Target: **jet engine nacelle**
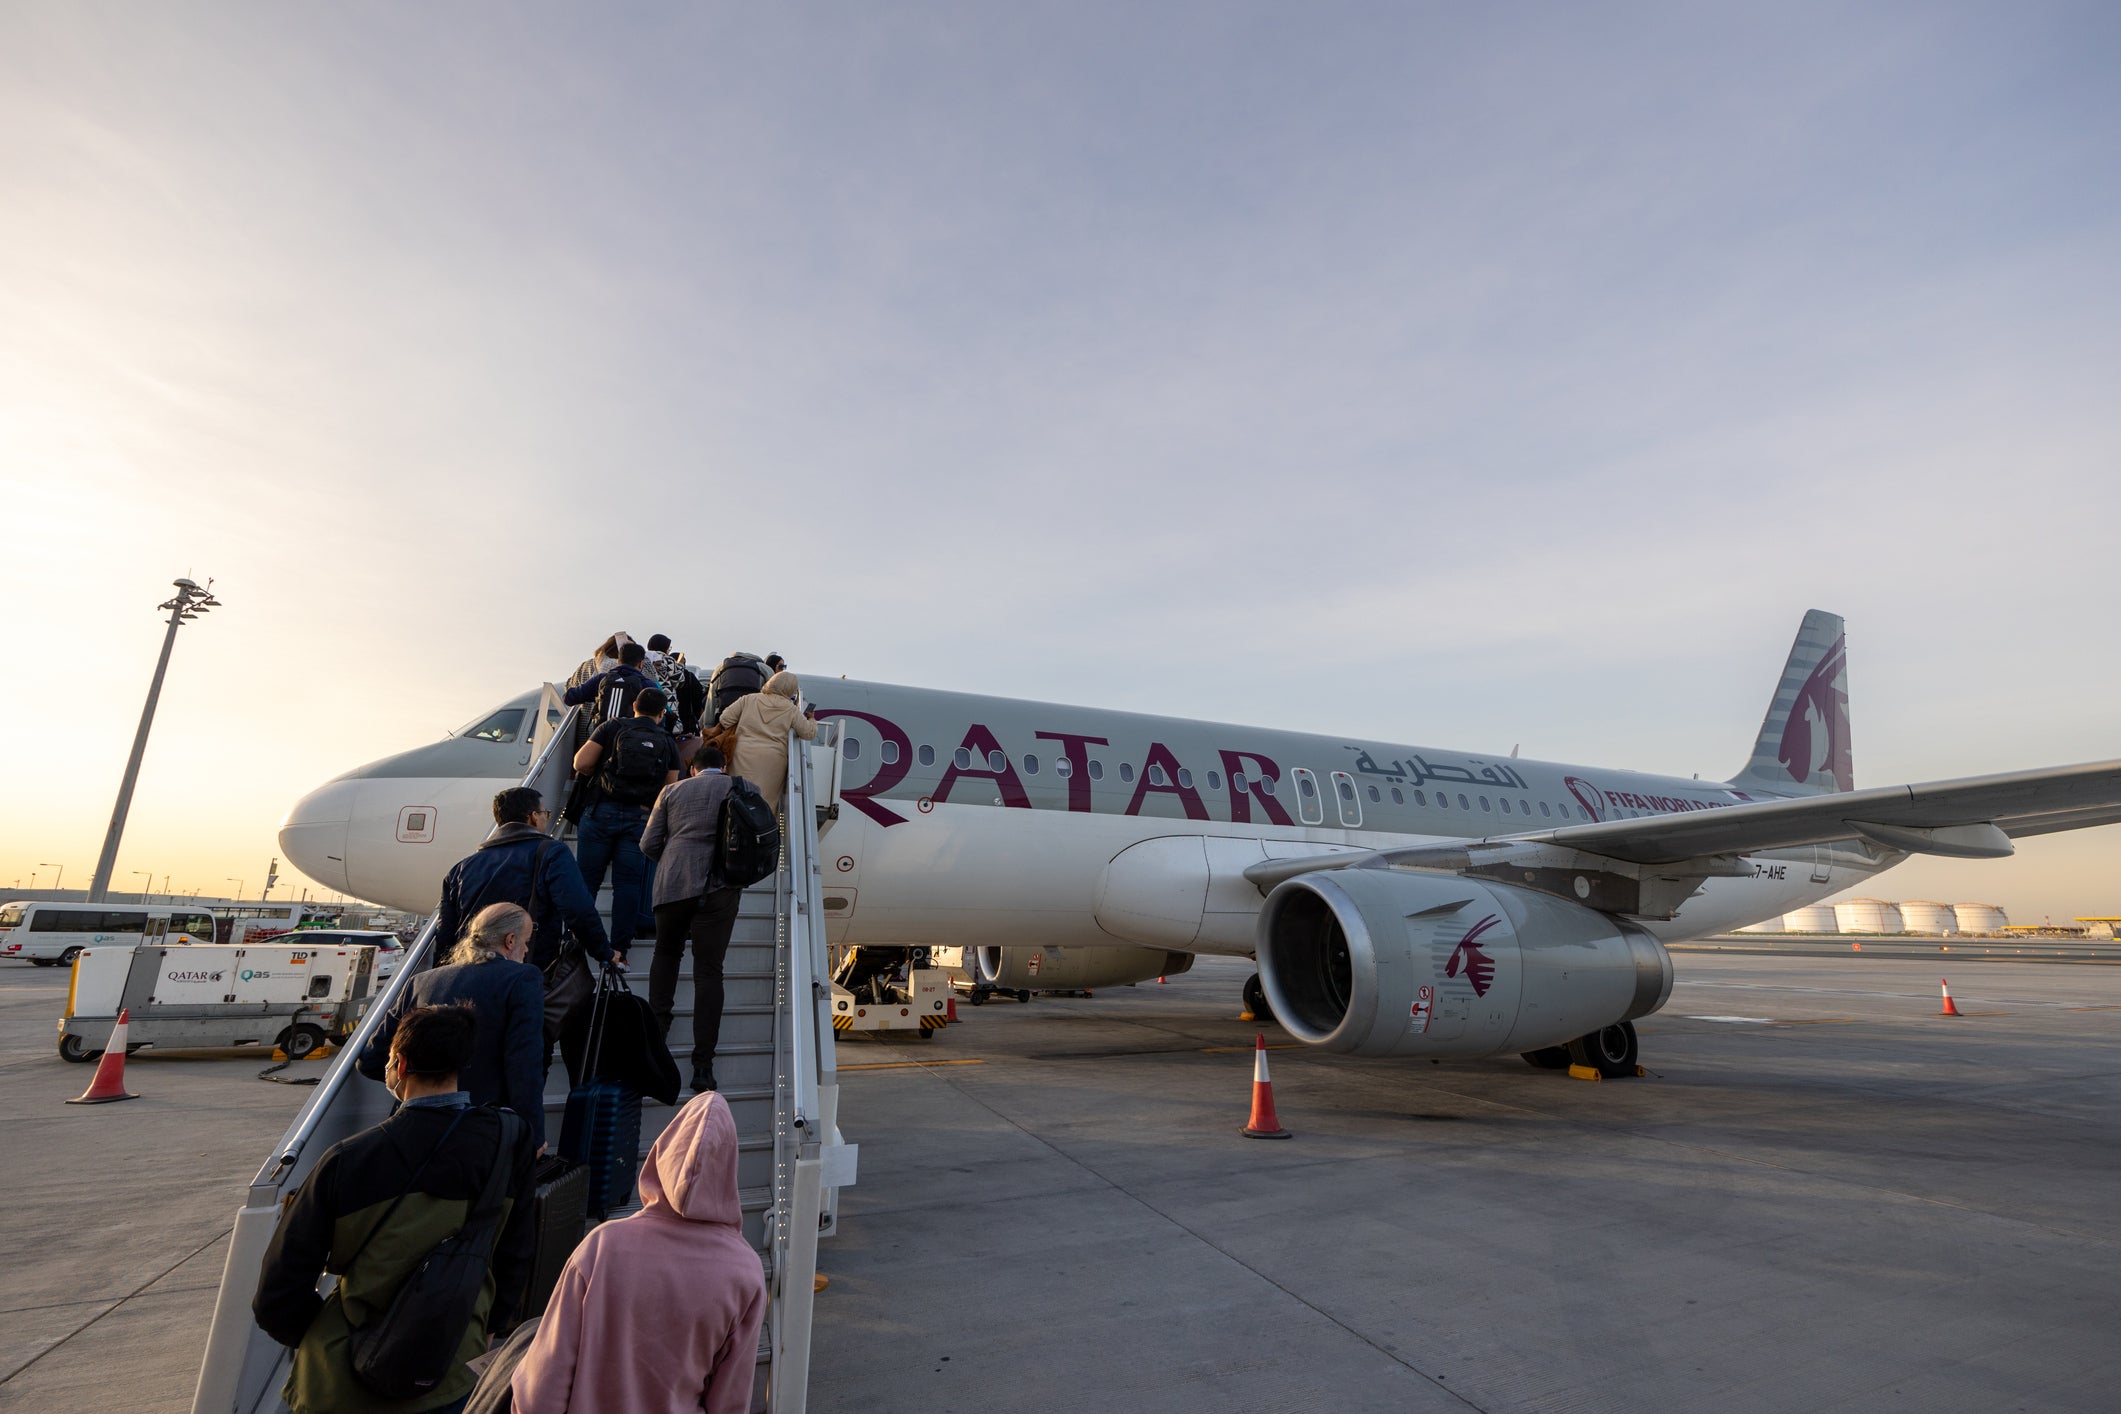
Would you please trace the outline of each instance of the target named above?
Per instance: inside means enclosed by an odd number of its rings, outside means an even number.
[[[1374,1056],[1478,1056],[1528,1052],[1557,1045],[1659,1009],[1669,996],[1673,974],[1670,956],[1657,940],[1637,925],[1544,893],[1438,873],[1353,868],[1298,875],[1274,888],[1260,914],[1256,941],[1261,980],[1277,1019],[1297,1039],[1337,1052]]]
[[[980,980],[1002,990],[1038,990],[1079,991],[1135,983],[1188,971],[1194,960],[1191,953],[1123,946],[1062,947],[986,947],[977,948],[976,964]]]

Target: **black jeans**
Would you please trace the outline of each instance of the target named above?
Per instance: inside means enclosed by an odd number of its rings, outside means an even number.
[[[657,906],[654,953],[650,976],[650,1004],[667,1038],[672,1021],[679,970],[688,939],[692,950],[694,1005],[692,1070],[697,1073],[712,1066],[724,1003],[723,965],[736,921],[743,890],[730,887],[707,894],[704,900],[683,900]]]

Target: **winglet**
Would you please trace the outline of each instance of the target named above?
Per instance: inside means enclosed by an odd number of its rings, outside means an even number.
[[[1823,793],[1853,790],[1844,623],[1839,615],[1812,609],[1804,617],[1746,767],[1728,783],[1737,789],[1757,788],[1774,794]]]

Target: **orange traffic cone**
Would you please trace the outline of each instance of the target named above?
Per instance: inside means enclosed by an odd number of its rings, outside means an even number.
[[[1167,985],[1167,978],[1160,974],[1156,980],[1159,985]]]
[[[122,1010],[98,1064],[96,1072],[89,1087],[80,1097],[64,1102],[68,1104],[99,1104],[139,1098],[124,1088],[123,1077],[130,1011]]]
[[[959,1020],[954,993],[946,999],[946,1022],[955,1023]]]
[[[1942,981],[1942,1009],[1938,1015],[1948,1017],[1959,1017],[1963,1015],[1956,1007],[1949,991],[1948,979]]]
[[[1280,1126],[1275,1109],[1263,1033],[1256,1037],[1255,1062],[1251,1116],[1247,1126],[1241,1131],[1245,1136],[1264,1139],[1285,1139],[1293,1136]]]

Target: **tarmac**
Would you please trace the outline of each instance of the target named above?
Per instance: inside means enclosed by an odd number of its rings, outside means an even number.
[[[1682,953],[1672,1003],[1640,1024],[1646,1079],[1584,1083],[1510,1059],[1437,1065],[1270,1052],[1285,1143],[1245,1139],[1254,1035],[1264,1028],[1234,1019],[1248,963],[1208,958],[1171,982],[971,1008],[938,1041],[843,1039],[842,1126],[861,1147],[859,1185],[842,1192],[840,1232],[823,1243],[810,1405],[815,1411],[1173,1411],[2110,1410],[2121,1404],[2121,1346],[2109,1333],[2121,1290],[2115,1172],[2121,1152],[2121,967],[1984,959],[1979,966],[1878,958],[1865,954]],[[227,1232],[248,1179],[307,1091],[258,1081],[258,1054],[135,1055],[129,1104],[68,1109],[92,1071],[53,1054],[65,974],[0,964],[0,1069],[7,1077],[0,1173],[11,1211],[0,1245],[0,1409],[187,1411]],[[1941,969],[1965,1018],[1937,1017]]]

